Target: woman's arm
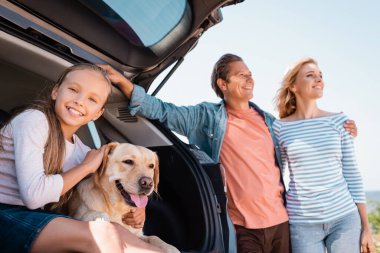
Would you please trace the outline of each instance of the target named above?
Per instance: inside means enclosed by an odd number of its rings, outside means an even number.
[[[374,244],[372,240],[371,231],[367,216],[365,200],[365,196],[363,188],[362,180],[356,159],[355,154],[354,147],[353,138],[347,131],[342,131],[341,141],[342,149],[342,169],[343,175],[347,184],[352,197],[358,209],[360,216],[362,228],[361,239],[361,252],[366,253],[375,253],[375,248]]]
[[[354,147],[353,138],[347,131],[342,128],[341,124],[346,120],[346,116],[344,115],[341,117],[337,118],[336,126],[339,130],[341,134],[341,141],[342,163],[342,171],[343,175],[348,187],[348,189],[355,203],[365,203],[365,197],[362,179],[356,159]]]
[[[361,252],[366,253],[376,253],[376,249],[374,243],[372,239],[371,230],[368,220],[367,212],[366,209],[366,205],[362,203],[357,203],[358,210],[360,215],[362,228],[361,237]]]

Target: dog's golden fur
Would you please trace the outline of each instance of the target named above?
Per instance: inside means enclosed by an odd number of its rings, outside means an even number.
[[[141,204],[145,206],[148,197],[153,191],[157,192],[159,177],[159,166],[157,154],[146,148],[126,143],[108,143],[109,150],[108,154],[104,157],[102,165],[94,175],[84,180],[78,185],[71,198],[68,205],[69,215],[75,218],[82,220],[90,221],[98,219],[115,222],[121,224],[132,232],[140,236],[145,241],[161,248],[166,252],[180,252],[172,246],[164,242],[155,236],[143,236],[142,229],[138,229],[127,225],[122,222],[122,216]],[[132,204],[124,199],[121,193],[117,188],[115,182],[118,180],[129,197],[132,195],[140,197],[132,198]]]

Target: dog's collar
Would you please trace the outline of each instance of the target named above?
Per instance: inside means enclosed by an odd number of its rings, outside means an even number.
[[[131,206],[136,207],[136,204],[132,201],[131,197],[124,189],[122,185],[119,180],[116,180],[115,183],[116,186],[119,191],[123,197],[123,198],[126,203],[126,204]]]

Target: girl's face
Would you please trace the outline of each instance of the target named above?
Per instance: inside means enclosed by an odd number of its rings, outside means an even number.
[[[99,118],[102,114],[104,110],[104,105],[110,92],[110,86],[101,74],[93,70],[87,69],[83,69],[79,70],[75,70],[67,74],[67,75],[60,86],[55,86],[52,92],[52,99],[55,100],[55,111],[61,124],[63,132],[66,138],[71,138],[79,127]]]
[[[297,97],[304,99],[317,99],[323,96],[324,83],[322,73],[317,65],[313,63],[309,63],[302,66],[296,77],[296,82],[292,85],[291,90],[295,93]]]

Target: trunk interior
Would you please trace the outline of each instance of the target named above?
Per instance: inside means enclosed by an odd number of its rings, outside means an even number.
[[[153,234],[178,248],[183,252],[206,252],[211,251],[224,252],[217,245],[223,244],[223,238],[228,238],[225,219],[225,196],[223,188],[223,184],[218,165],[202,165],[189,150],[188,146],[181,142],[174,134],[162,127],[159,123],[128,115],[127,119],[120,119],[120,112],[127,109],[127,103],[119,91],[115,89],[114,96],[106,107],[105,116],[95,122],[96,132],[102,144],[112,141],[127,142],[148,147],[158,154],[160,161],[160,173],[159,194],[151,198],[147,207],[144,231],[147,235]],[[2,90],[0,94],[0,109],[8,114],[17,106],[28,103],[46,86],[53,84],[62,70],[72,64],[64,58],[48,52],[34,45],[0,31],[1,35],[0,44],[0,82]],[[95,147],[94,134],[91,134],[88,127],[82,127],[78,133],[83,142],[91,147]],[[225,235],[221,234],[223,226]],[[206,175],[211,174],[212,180]],[[219,204],[215,199],[219,197]],[[112,108],[117,108],[116,113]],[[213,182],[216,187],[212,187]]]

